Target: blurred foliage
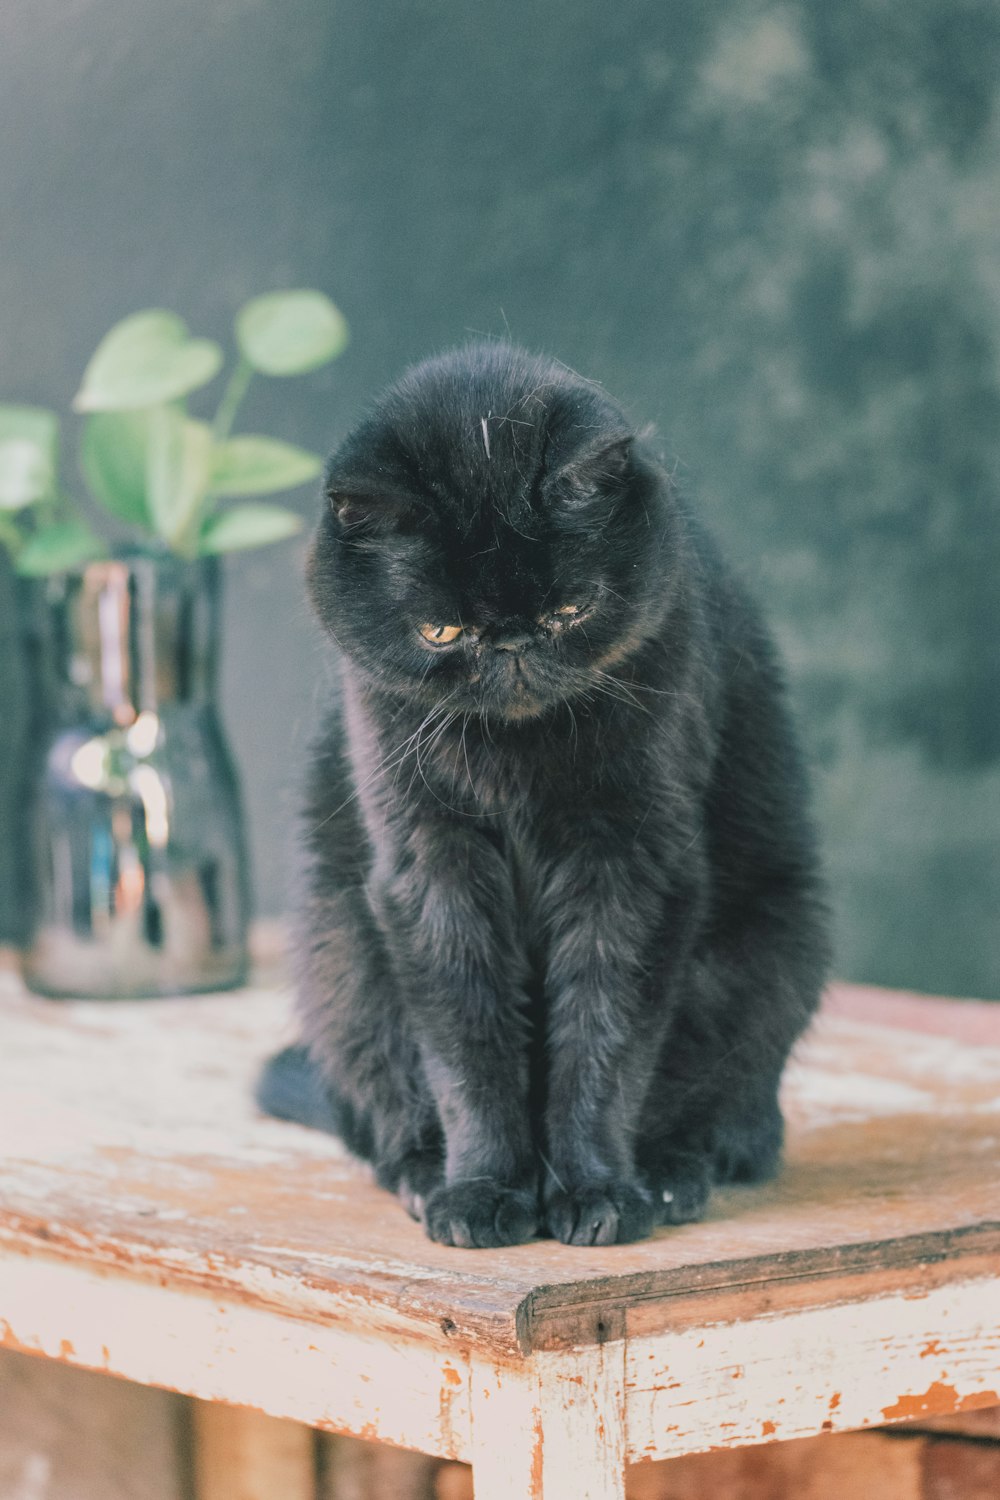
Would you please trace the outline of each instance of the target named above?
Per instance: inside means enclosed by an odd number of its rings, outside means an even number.
[[[319,291],[300,289],[258,296],[239,310],[234,327],[238,353],[211,425],[188,416],[186,398],[210,383],[222,369],[225,354],[215,341],[193,337],[177,314],[159,309],[140,311],[121,320],[104,336],[87,365],[73,406],[87,416],[81,443],[80,464],[92,497],[106,513],[138,534],[145,546],[189,558],[256,547],[288,537],[300,529],[300,517],[286,508],[256,503],[218,509],[220,499],[281,492],[315,478],[322,466],[321,457],[281,441],[257,435],[230,436],[232,424],[255,372],[284,377],[313,371],[341,354],[348,340],[347,324],[334,304]],[[20,575],[39,576],[76,566],[105,553],[108,547],[58,481],[59,420],[54,412],[26,406],[0,406],[0,538]]]

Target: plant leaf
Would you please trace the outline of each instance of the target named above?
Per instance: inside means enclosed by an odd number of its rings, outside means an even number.
[[[186,418],[179,408],[165,405],[149,412],[149,439],[147,447],[146,495],[149,514],[156,533],[174,550],[185,551],[195,530],[198,511],[206,493],[211,470],[212,434],[207,424]]]
[[[257,371],[274,376],[288,376],[308,372],[337,357],[347,345],[349,336],[346,320],[329,298],[319,291],[302,289],[265,294],[250,301],[238,313],[235,326],[237,345],[245,358]]]
[[[47,409],[15,405],[0,406],[0,509],[16,510],[53,494],[56,483],[59,425],[56,415]]]
[[[105,509],[126,522],[145,527],[151,526],[146,496],[150,417],[148,410],[131,412],[97,413],[88,418],[84,428],[81,452],[81,465],[92,495]]]
[[[81,522],[68,522],[46,527],[30,536],[18,554],[15,563],[16,571],[21,575],[37,577],[70,568],[103,555],[106,549],[102,541]]]
[[[19,510],[51,493],[51,469],[44,451],[28,439],[11,438],[0,443],[0,510],[14,511]]]
[[[258,547],[287,538],[301,529],[301,518],[285,508],[271,505],[249,504],[230,508],[209,518],[203,527],[198,551],[204,555],[215,554]]]
[[[0,441],[15,439],[28,439],[55,457],[58,445],[59,420],[55,412],[48,409],[16,404],[0,404]]]
[[[224,496],[246,495],[271,493],[294,488],[316,477],[322,469],[322,461],[319,456],[284,442],[254,435],[241,435],[218,446],[215,450],[211,486],[214,493]]]
[[[88,365],[73,404],[77,411],[109,411],[137,409],[171,401],[209,382],[221,367],[224,355],[217,344],[209,340],[191,338],[182,319],[166,310],[149,310],[130,315],[113,327],[100,343]]]

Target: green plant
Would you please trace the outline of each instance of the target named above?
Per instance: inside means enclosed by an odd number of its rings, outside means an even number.
[[[190,558],[253,547],[282,539],[299,529],[300,519],[285,507],[257,502],[228,504],[233,499],[280,493],[314,478],[322,468],[319,456],[273,438],[252,434],[231,435],[235,416],[255,373],[280,377],[308,373],[335,358],[347,344],[348,326],[337,308],[320,291],[296,290],[258,296],[240,309],[235,320],[236,356],[211,423],[189,416],[186,399],[218,376],[224,362],[223,350],[213,341],[192,337],[181,319],[171,311],[147,310],[123,319],[103,338],[87,367],[72,406],[85,417],[80,445],[80,465],[91,496],[101,509],[142,537],[146,547]],[[108,547],[59,484],[59,420],[55,412],[30,406],[0,405],[0,539],[22,575],[44,575],[108,554]]]

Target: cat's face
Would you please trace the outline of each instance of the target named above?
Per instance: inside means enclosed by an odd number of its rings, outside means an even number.
[[[623,414],[599,390],[555,366],[503,346],[486,345],[431,361],[407,374],[330,460],[326,504],[310,558],[310,587],[319,615],[346,654],[370,681],[393,693],[509,721],[533,717],[561,701],[593,691],[656,628],[666,605],[671,505],[664,478],[638,453]]]

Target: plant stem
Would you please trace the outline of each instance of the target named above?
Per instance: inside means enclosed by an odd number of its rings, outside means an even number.
[[[237,411],[245,396],[253,374],[253,367],[244,357],[240,355],[224,391],[212,425],[214,441],[218,444],[225,442],[229,435]]]
[[[82,519],[67,492],[57,487],[46,500],[40,502],[36,510],[40,521],[45,525],[50,525],[78,521]]]
[[[0,514],[0,545],[5,546],[12,557],[16,557],[23,543],[24,537],[16,523],[6,514]]]

